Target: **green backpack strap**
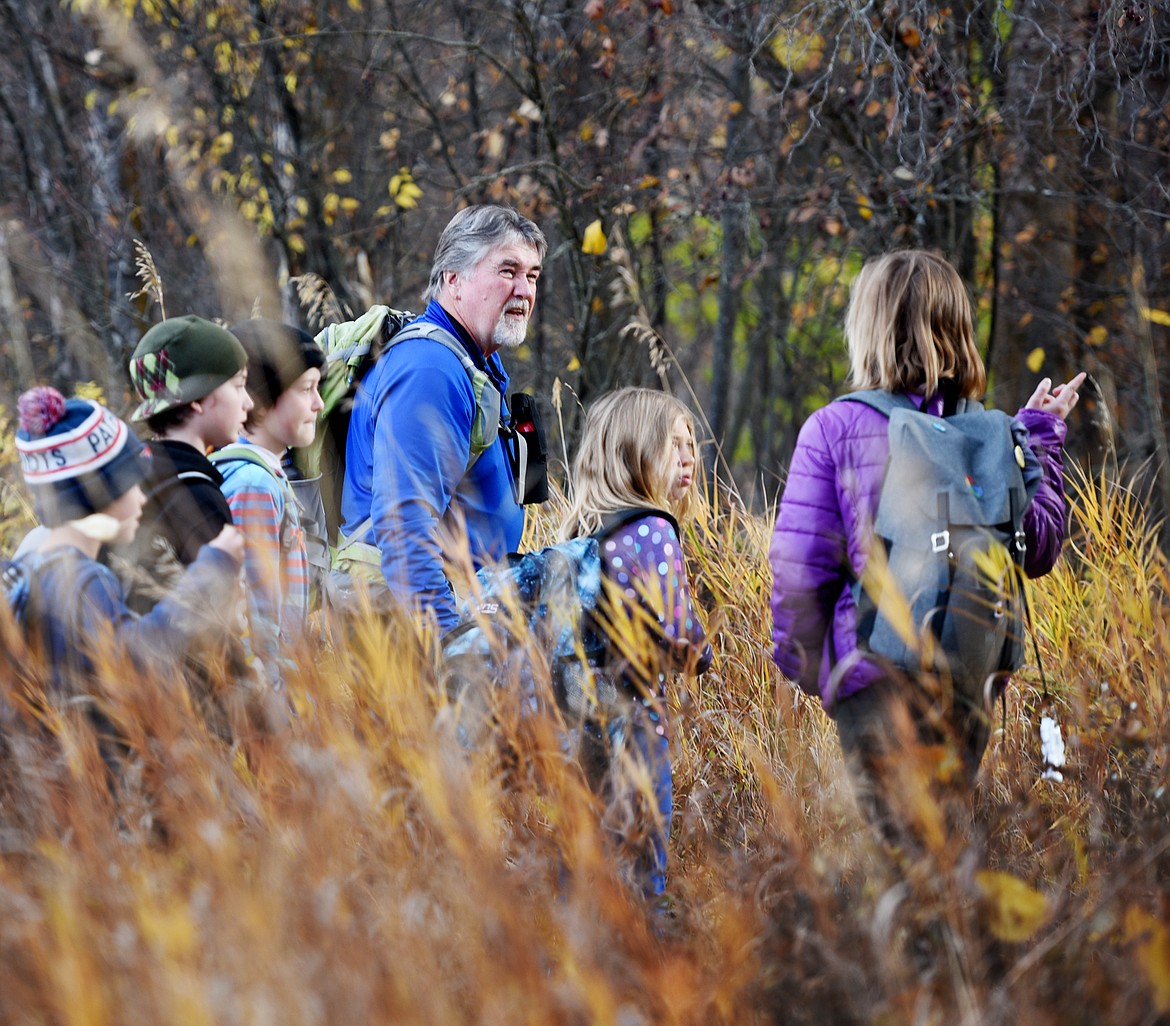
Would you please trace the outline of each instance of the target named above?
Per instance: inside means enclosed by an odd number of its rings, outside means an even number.
[[[437,324],[416,321],[404,328],[390,339],[387,349],[409,339],[424,338],[440,344],[458,358],[472,386],[476,407],[471,433],[468,469],[498,439],[501,411],[501,394],[486,372],[475,364],[465,347],[449,331]]]
[[[212,452],[208,458],[212,464],[218,467],[223,464],[234,461],[242,461],[261,467],[269,473],[280,487],[287,509],[300,509],[290,482],[287,477],[277,473],[266,459],[251,447],[240,443],[232,443]]]

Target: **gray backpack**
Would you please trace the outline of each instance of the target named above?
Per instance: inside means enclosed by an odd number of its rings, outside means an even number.
[[[1036,458],[1027,445],[1027,430],[1014,418],[973,401],[960,400],[955,413],[942,418],[921,412],[908,396],[877,390],[847,394],[839,400],[865,403],[889,418],[889,456],[876,514],[875,545],[862,580],[855,583],[859,649],[911,675],[930,672],[953,687],[955,696],[980,709],[989,707],[993,684],[1023,662],[1026,615],[1022,570],[1025,547],[1023,516],[1040,477]]]

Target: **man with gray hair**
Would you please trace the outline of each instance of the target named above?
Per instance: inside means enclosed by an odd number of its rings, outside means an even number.
[[[474,566],[500,559],[519,545],[525,521],[508,456],[495,430],[494,413],[507,423],[504,401],[509,381],[499,351],[517,347],[525,340],[547,244],[538,226],[509,208],[474,205],[455,214],[438,241],[422,316],[407,325],[359,385],[348,432],[341,513],[343,538],[371,544],[379,551],[382,572],[391,595],[401,603],[433,612],[443,633],[459,623],[456,602],[443,565],[443,539],[467,537]]]

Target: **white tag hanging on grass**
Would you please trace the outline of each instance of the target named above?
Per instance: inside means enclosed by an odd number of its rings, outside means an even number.
[[[1040,722],[1040,733],[1042,753],[1045,767],[1041,779],[1063,782],[1063,775],[1059,770],[1066,762],[1065,748],[1061,733],[1061,729],[1053,717],[1044,714]]]

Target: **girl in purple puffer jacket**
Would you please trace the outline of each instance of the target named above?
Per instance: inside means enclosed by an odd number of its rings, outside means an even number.
[[[817,696],[836,724],[843,753],[864,804],[878,793],[888,757],[902,750],[907,723],[924,744],[956,740],[966,784],[973,782],[991,733],[989,710],[963,709],[957,702],[942,719],[920,700],[922,691],[857,654],[857,614],[852,586],[864,571],[888,454],[887,418],[870,406],[847,401],[823,406],[804,423],[793,455],[771,545],[774,660],[787,677]],[[970,302],[961,280],[950,263],[926,251],[894,252],[867,262],[854,284],[845,325],[854,388],[879,389],[908,395],[922,409],[940,416],[960,398],[981,399],[986,388],[986,372],[976,347]],[[1034,578],[1051,570],[1063,544],[1065,512],[1062,457],[1066,417],[1076,403],[1083,374],[1060,386],[1045,377],[1018,415],[1043,475],[1025,517],[1026,544],[1025,573]]]

